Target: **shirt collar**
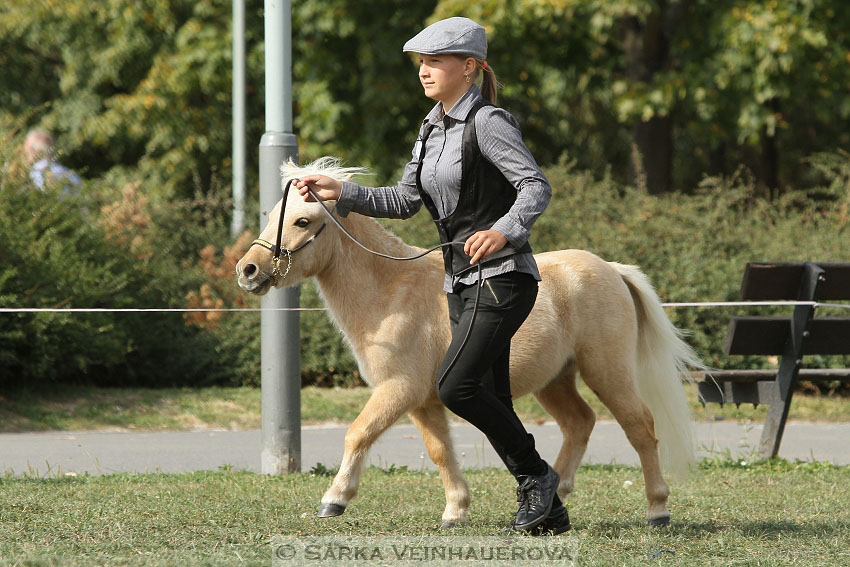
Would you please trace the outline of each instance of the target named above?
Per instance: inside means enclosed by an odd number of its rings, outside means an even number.
[[[463,122],[466,118],[473,105],[483,98],[479,89],[476,85],[472,85],[468,91],[461,97],[447,113],[443,113],[442,103],[438,101],[426,117],[424,123],[436,124],[440,122],[447,116],[456,121]]]

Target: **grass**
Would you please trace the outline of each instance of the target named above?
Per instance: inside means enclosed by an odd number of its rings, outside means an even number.
[[[249,429],[261,427],[260,391],[254,388],[152,389],[125,388],[107,389],[102,388],[58,386],[50,390],[36,392],[25,390],[0,394],[0,432],[67,430],[75,431],[121,429],[138,430]],[[350,423],[363,407],[370,394],[369,388],[328,388],[306,387],[302,389],[302,420],[306,425],[330,422]],[[791,420],[831,422],[850,422],[850,401],[846,398],[795,394],[790,413]],[[742,405],[739,409],[728,403],[722,408],[715,404],[703,408],[697,400],[695,388],[686,387],[694,418],[698,420],[735,420],[741,422],[763,422],[767,406]],[[551,419],[531,395],[515,401],[516,411],[525,422]],[[581,381],[579,390],[601,419],[613,419],[609,411]]]
[[[360,493],[342,517],[323,519],[314,517],[319,501],[331,478],[325,474],[302,473],[279,477],[227,470],[177,475],[131,475],[51,478],[0,477],[0,565],[271,565],[270,539],[276,535],[436,535],[445,497],[437,473],[371,468],[363,473]],[[674,523],[663,529],[645,528],[643,482],[639,469],[621,466],[585,466],[578,471],[576,492],[567,500],[575,529],[562,537],[577,549],[579,566],[593,566],[662,564],[695,566],[850,565],[850,467],[838,467],[823,463],[773,461],[750,464],[719,458],[703,461],[695,478],[672,485],[671,509]],[[513,481],[504,470],[486,469],[465,472],[473,495],[469,524],[452,530],[451,535],[470,536],[496,535],[507,525],[515,506]]]

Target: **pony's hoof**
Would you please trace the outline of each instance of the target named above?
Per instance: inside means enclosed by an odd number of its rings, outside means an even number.
[[[670,516],[665,516],[657,518],[649,519],[647,525],[650,527],[661,527],[669,525],[670,521]]]
[[[440,525],[440,529],[451,529],[457,527],[460,523],[456,521],[451,521],[443,520]]]
[[[322,504],[319,508],[317,516],[322,518],[339,516],[343,514],[345,510],[345,506],[339,504],[331,503],[326,504]]]

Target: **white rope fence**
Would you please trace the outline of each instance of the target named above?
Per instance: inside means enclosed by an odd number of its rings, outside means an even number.
[[[749,307],[772,306],[811,306],[815,308],[827,307],[834,308],[850,309],[850,304],[824,303],[812,301],[739,301],[737,302],[700,302],[668,303],[662,303],[662,307],[675,308],[698,307]]]
[[[321,307],[311,308],[307,307],[295,308],[11,308],[5,307],[0,309],[0,313],[195,313],[214,312],[218,313],[237,312],[303,311],[327,311],[327,308]],[[664,308],[694,308],[717,307],[756,307],[779,306],[811,306],[815,308],[831,308],[850,309],[850,304],[825,303],[810,301],[730,301],[728,302],[685,302],[661,303]]]
[[[252,312],[275,311],[326,311],[328,308],[0,308],[0,313],[192,313],[215,312],[223,313],[228,312]]]

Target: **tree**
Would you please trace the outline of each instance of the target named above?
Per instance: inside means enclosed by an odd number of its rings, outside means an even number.
[[[520,117],[529,146],[544,164],[565,156],[576,160],[580,166],[601,172],[610,167],[621,180],[634,173],[631,144],[640,150],[650,192],[693,186],[704,172],[729,173],[743,161],[767,187],[806,182],[795,165],[814,152],[849,144],[850,95],[847,91],[850,11],[841,0],[758,1],[754,0],[522,0],[506,3],[493,0],[471,4],[463,0],[441,0],[430,20],[461,14],[480,20],[488,29],[493,63],[505,79],[504,104]],[[793,164],[784,172],[779,163]]]
[[[573,159],[578,167],[636,183],[636,171],[644,171],[650,191],[693,188],[705,172],[730,173],[742,162],[769,188],[810,183],[808,170],[797,166],[807,155],[850,145],[850,75],[850,11],[843,0],[616,0],[433,0],[413,3],[401,0],[302,0],[293,4],[294,116],[302,160],[332,154],[374,169],[379,182],[391,181],[407,159],[418,124],[433,103],[421,96],[414,66],[400,46],[431,20],[462,14],[484,23],[490,38],[490,62],[504,82],[503,104],[519,118],[527,144],[542,165]],[[118,186],[140,178],[144,192],[164,197],[193,195],[197,191],[230,194],[230,0],[64,1],[60,12],[50,0],[15,1],[0,5],[0,118],[20,117],[56,131],[68,164],[90,177],[103,177]],[[249,139],[258,140],[263,129],[263,23],[260,5],[247,13]],[[256,186],[256,152],[249,152],[249,187]]]
[[[404,42],[422,29],[424,19],[434,10],[435,1],[377,0],[366,2],[355,0],[307,0],[293,5],[295,113],[301,155],[312,158],[328,155],[342,156],[350,163],[370,166],[380,178],[392,179],[401,166],[407,162],[422,120],[433,104],[420,94],[421,90],[412,58],[401,51]]]
[[[92,177],[107,174],[116,178],[116,187],[129,177],[144,176],[147,188],[165,195],[192,194],[195,187],[208,188],[223,159],[220,149],[229,143],[228,129],[216,127],[220,116],[229,114],[229,76],[221,72],[230,59],[224,1],[149,0],[141,4],[124,0],[106,0],[94,3],[77,0],[64,1],[59,11],[52,2],[40,0],[7,4],[0,14],[0,35],[5,43],[14,46],[3,63],[8,64],[11,72],[1,81],[14,104],[3,109],[11,114],[47,104],[45,112],[36,121],[57,133],[71,165]],[[42,80],[13,83],[31,63]],[[29,55],[22,61],[15,56],[20,51]]]

